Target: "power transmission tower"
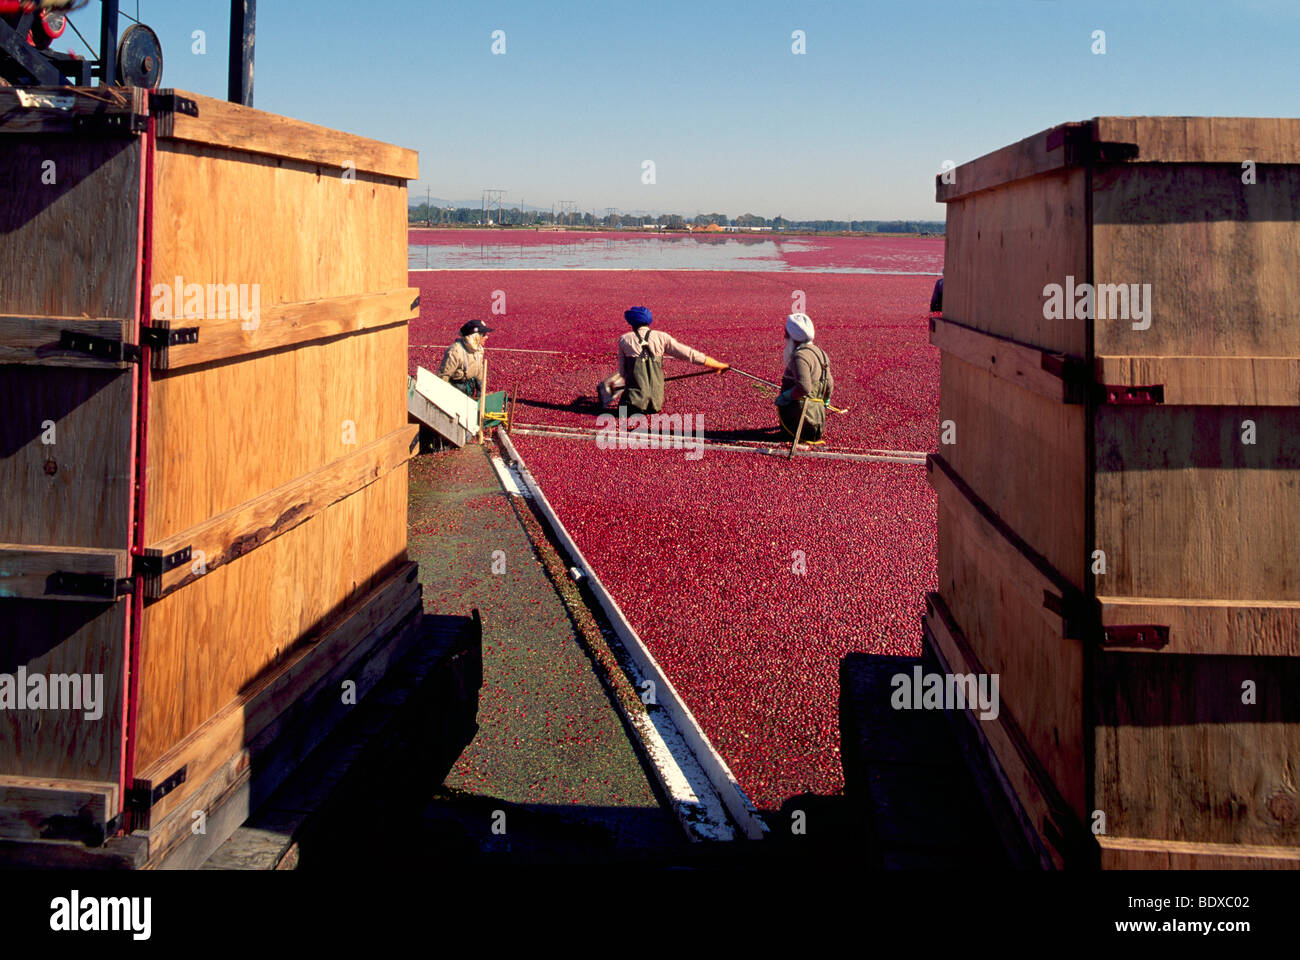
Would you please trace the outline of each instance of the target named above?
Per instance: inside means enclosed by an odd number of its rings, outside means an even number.
[[[496,224],[501,225],[501,203],[506,191],[503,189],[484,189],[484,205],[486,209],[490,209],[495,198],[497,206],[497,217]]]
[[[570,200],[560,200],[560,211],[562,217],[567,215],[566,222],[570,227],[572,224],[572,216],[576,209],[576,201]]]

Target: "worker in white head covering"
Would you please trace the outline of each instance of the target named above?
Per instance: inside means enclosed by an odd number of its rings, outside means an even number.
[[[803,429],[799,439],[805,442],[820,444],[826,417],[826,404],[830,402],[834,385],[829,359],[823,350],[813,342],[815,333],[812,319],[805,313],[795,313],[786,317],[781,392],[775,401],[783,428],[792,437],[797,433],[802,415]]]

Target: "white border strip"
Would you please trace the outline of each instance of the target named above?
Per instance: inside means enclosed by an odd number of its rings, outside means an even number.
[[[590,581],[593,592],[632,661],[643,676],[653,682],[657,700],[666,710],[693,756],[703,770],[736,824],[749,839],[762,839],[768,835],[768,828],[723,759],[713,746],[668,679],[570,536],[511,442],[507,433],[499,428],[497,434],[499,442],[516,467],[525,485],[572,562],[585,572]]]

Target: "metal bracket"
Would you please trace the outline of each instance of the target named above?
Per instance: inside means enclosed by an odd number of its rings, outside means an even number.
[[[420,306],[421,298],[418,294],[417,296],[412,302],[409,309],[413,310]]]
[[[1149,625],[1106,625],[1102,627],[1102,635],[1101,646],[1106,647],[1134,647],[1148,649],[1161,649],[1169,644],[1170,630],[1168,625]]]
[[[77,116],[73,118],[74,129],[80,133],[117,135],[143,133],[147,128],[147,117],[133,112],[123,113],[97,113]]]
[[[192,546],[187,546],[170,554],[164,555],[139,555],[134,558],[134,569],[137,575],[149,577],[158,577],[176,567],[189,562],[191,558]]]
[[[114,578],[110,576],[56,571],[47,581],[47,593],[102,598],[110,601],[133,592],[133,580],[129,578]]]
[[[169,777],[150,790],[146,781],[135,780],[132,788],[127,790],[127,805],[135,810],[147,812],[164,797],[187,780],[187,766],[182,766]]]
[[[1092,140],[1093,125],[1089,123],[1068,124],[1049,132],[1045,145],[1048,152],[1064,146],[1066,165],[1073,166],[1123,162],[1137,159],[1139,155],[1138,145],[1131,143]]]
[[[188,116],[195,117],[199,116],[198,104],[195,100],[177,95],[174,91],[169,90],[164,92],[158,91],[150,93],[150,111],[155,114],[165,112],[181,113]]]
[[[1113,385],[1099,384],[1099,402],[1112,405],[1155,405],[1164,403],[1164,388],[1162,384],[1143,386]]]
[[[147,345],[152,349],[161,349],[180,344],[188,344],[197,343],[199,339],[199,327],[170,328],[142,325],[140,329],[141,345]]]
[[[110,338],[100,337],[76,331],[62,330],[60,336],[59,349],[82,353],[109,362],[140,362],[140,349],[138,345]]]

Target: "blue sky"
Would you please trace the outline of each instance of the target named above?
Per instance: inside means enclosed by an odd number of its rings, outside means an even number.
[[[257,107],[419,150],[421,179],[411,185],[412,197],[478,198],[484,187],[505,188],[509,201],[545,206],[570,198],[582,209],[779,214],[793,218],[943,218],[932,183],[944,160],[960,163],[1062,121],[1108,114],[1300,116],[1300,0],[911,0],[594,3],[393,2],[377,5],[337,0],[260,0],[258,15],[255,94]],[[164,43],[164,85],[225,96],[228,0],[140,0],[140,14]],[[72,17],[89,40],[97,44],[98,3]],[[491,54],[493,30],[505,30],[506,54]],[[1093,54],[1093,30],[1105,30],[1106,54]],[[656,184],[641,183],[644,160],[655,161]],[[806,54],[791,53],[795,29],[806,34]],[[207,54],[192,52],[196,29],[206,31]]]

